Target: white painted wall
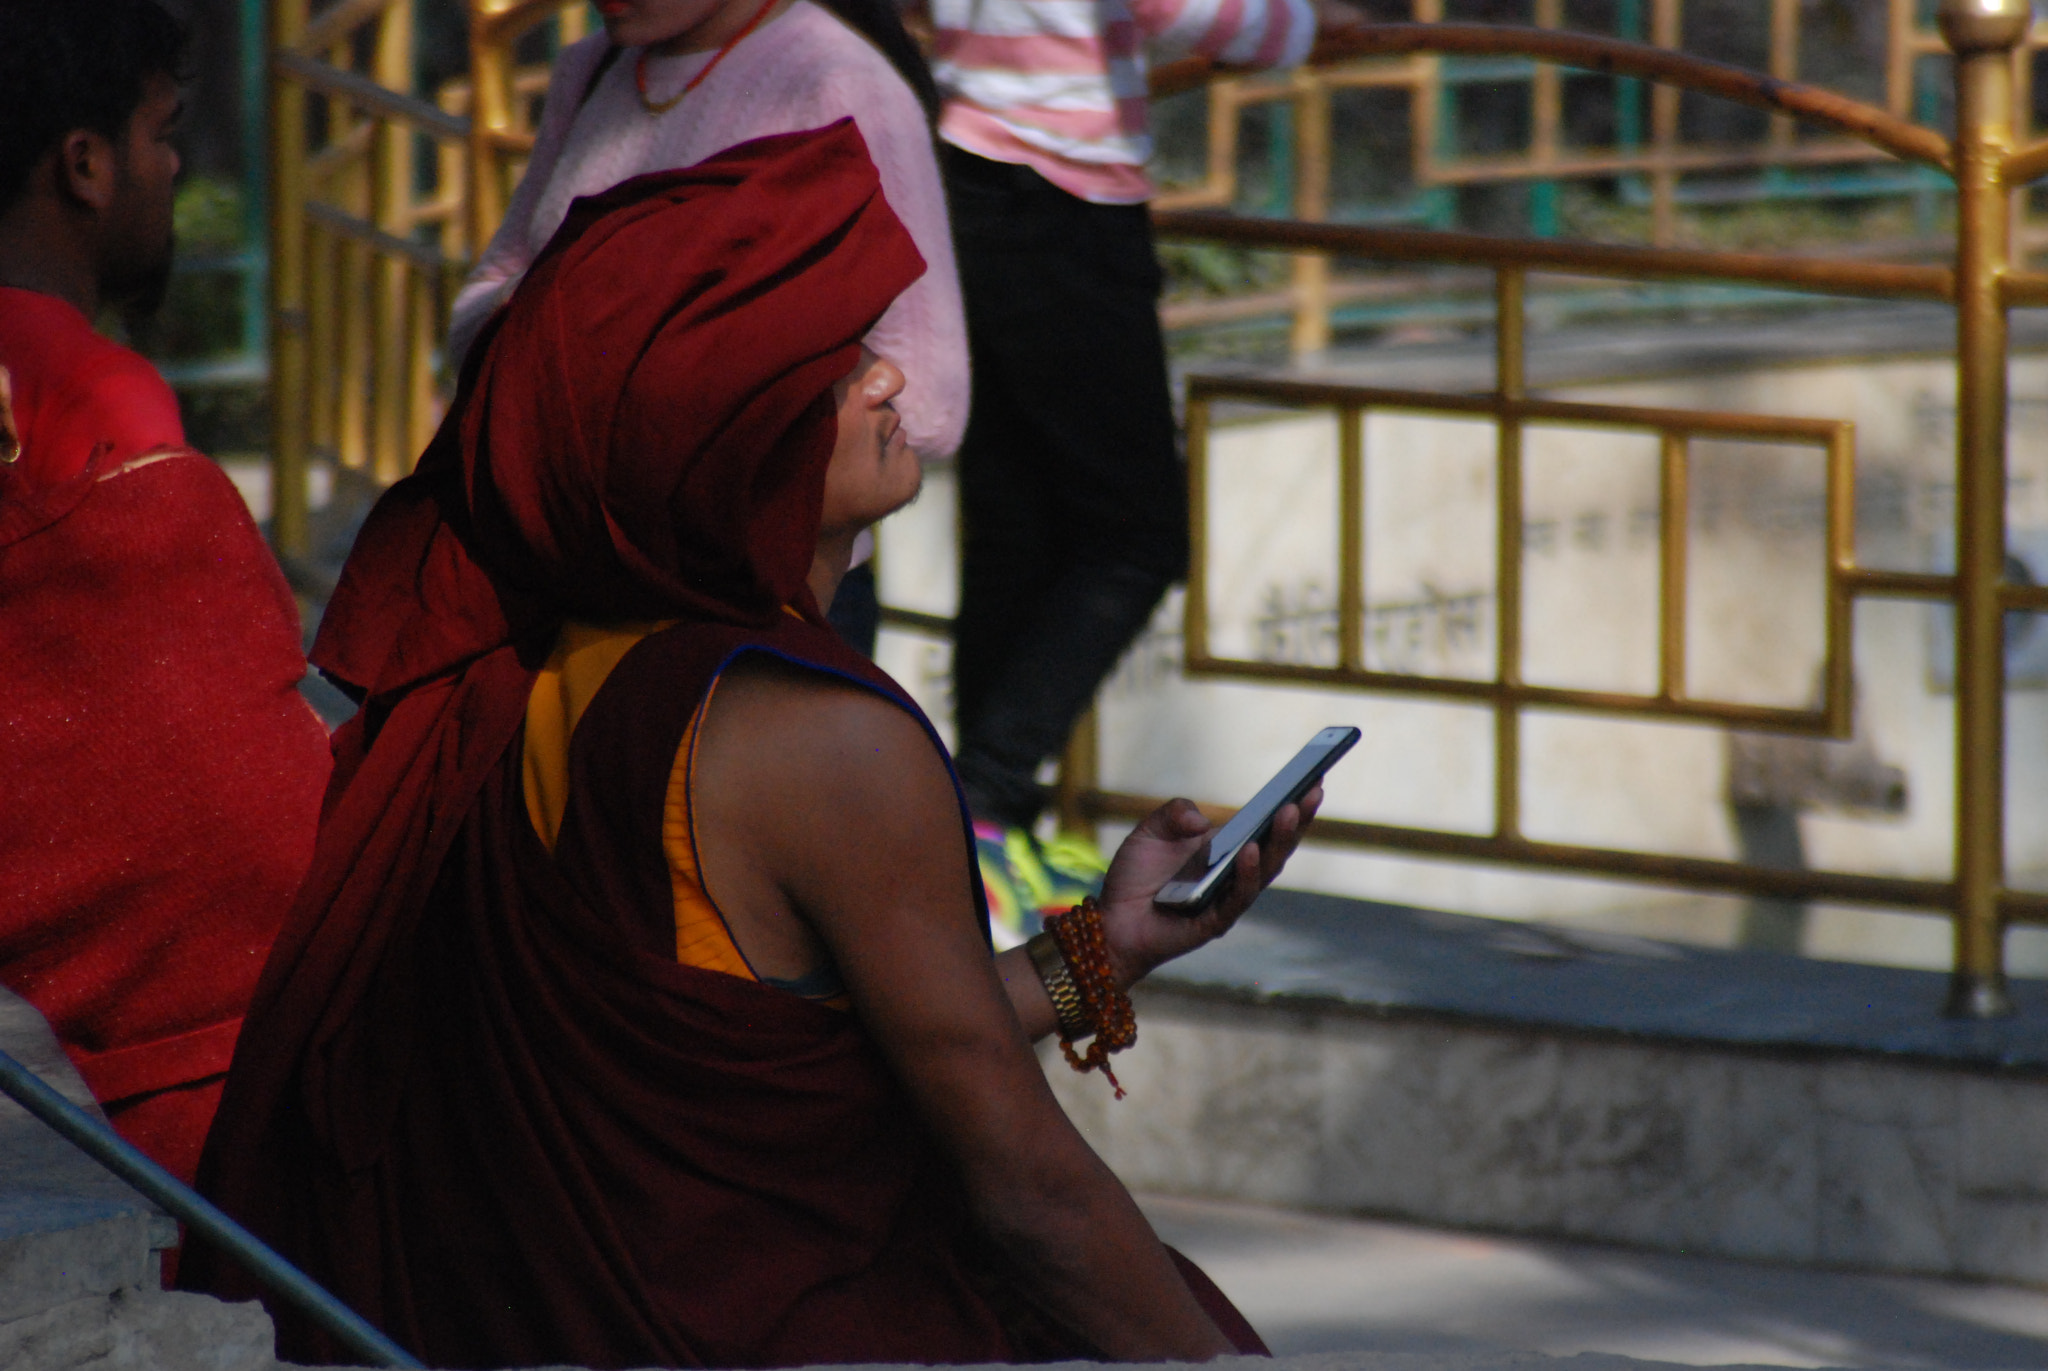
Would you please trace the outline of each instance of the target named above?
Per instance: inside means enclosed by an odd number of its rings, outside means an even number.
[[[1245,796],[1317,726],[1355,721],[1367,739],[1331,778],[1327,812],[1345,817],[1481,832],[1490,825],[1491,716],[1469,705],[1181,677],[1178,591],[1108,685],[1102,698],[1103,779],[1114,788],[1230,802]],[[1656,686],[1658,459],[1655,437],[1538,425],[1526,436],[1524,645],[1531,682],[1646,692]],[[1688,688],[1698,696],[1795,706],[1813,698],[1822,651],[1822,467],[1818,449],[1698,442],[1691,523]],[[1493,434],[1489,423],[1374,414],[1366,428],[1368,660],[1377,668],[1488,676],[1495,651]],[[1335,418],[1253,410],[1220,417],[1213,433],[1209,581],[1214,651],[1267,659],[1334,662],[1337,513]],[[1928,570],[1950,555],[1954,381],[1950,363],[1936,358],[1835,362],[1557,390],[1557,398],[1855,421],[1863,497],[1858,554],[1867,565]],[[1524,727],[1523,812],[1530,837],[1722,858],[1738,855],[1726,797],[1726,735],[1714,727],[1531,713]],[[1800,823],[1810,865],[1941,878],[1951,862],[1953,701],[1943,657],[1946,616],[1922,603],[1865,602],[1855,621],[1860,732],[1909,779],[1903,815],[1805,813]],[[1578,879],[1323,849],[1296,859],[1292,885],[1502,916],[1596,921],[1716,943],[1729,937],[1741,903]],[[2008,853],[2020,879],[2048,880],[2048,630],[2042,623],[2009,705]],[[890,521],[880,537],[884,599],[945,614],[957,599],[951,472],[935,469],[921,504]],[[2048,580],[2048,356],[2014,359],[2011,524],[2015,548]],[[1809,951],[1935,965],[1947,957],[1948,932],[1940,921],[1822,907],[1810,925]],[[944,719],[947,647],[909,633],[886,633],[881,661]],[[2014,934],[2015,970],[2048,970],[2048,936]]]

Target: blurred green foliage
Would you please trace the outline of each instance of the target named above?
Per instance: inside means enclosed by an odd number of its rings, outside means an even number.
[[[174,204],[174,224],[181,252],[211,252],[232,251],[241,245],[244,226],[243,187],[232,181],[212,176],[193,176],[178,187]]]
[[[1940,196],[1925,217],[1907,196],[1876,199],[1786,199],[1717,206],[1682,206],[1677,219],[1677,246],[1738,251],[1770,251],[1849,244],[1909,244],[1923,238],[1943,238],[1954,231],[1953,200]],[[1578,184],[1564,187],[1560,218],[1565,237],[1620,243],[1648,243],[1652,234],[1649,207],[1624,204],[1618,196]]]
[[[1223,296],[1250,291],[1276,288],[1288,279],[1289,259],[1285,253],[1256,251],[1218,244],[1191,242],[1160,242],[1156,249],[1165,278],[1164,297],[1174,299]]]
[[[145,353],[162,362],[185,362],[209,359],[240,350],[244,336],[242,275],[234,264],[217,260],[240,251],[243,237],[243,189],[233,181],[196,175],[179,186],[174,206],[174,225],[177,237],[178,268],[160,311],[133,331]]]

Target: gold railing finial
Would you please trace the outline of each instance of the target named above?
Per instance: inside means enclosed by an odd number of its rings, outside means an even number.
[[[1938,15],[1939,27],[1951,49],[1957,53],[2014,48],[2025,38],[2031,22],[2031,0],[1942,0]]]

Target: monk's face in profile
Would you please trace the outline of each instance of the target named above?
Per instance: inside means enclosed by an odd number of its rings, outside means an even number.
[[[148,315],[161,303],[169,280],[173,256],[173,199],[180,160],[173,141],[183,108],[176,84],[168,76],[156,75],[148,79],[144,96],[113,150],[113,183],[100,221],[100,277],[102,294],[136,314]]]
[[[898,366],[863,347],[856,367],[832,388],[837,414],[837,438],[826,476],[821,533],[832,534],[866,527],[913,500],[921,487],[922,469],[916,454],[910,449],[893,402],[904,386],[905,378]]]

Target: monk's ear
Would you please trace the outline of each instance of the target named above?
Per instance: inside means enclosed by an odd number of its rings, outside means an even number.
[[[81,128],[66,132],[56,148],[56,175],[58,192],[62,198],[80,207],[104,214],[112,205],[117,191],[118,171],[117,150],[112,140],[93,130]]]

